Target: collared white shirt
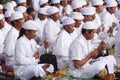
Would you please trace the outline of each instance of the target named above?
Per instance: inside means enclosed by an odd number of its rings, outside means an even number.
[[[37,65],[38,64],[36,59],[34,58],[36,57],[33,57],[35,52],[37,51],[38,46],[34,40],[34,39],[29,40],[26,36],[21,36],[23,37],[19,38],[16,44],[15,50],[15,54],[14,59],[15,57],[15,63],[14,70],[15,74],[19,75],[23,73],[25,67],[29,66],[30,65]]]
[[[56,37],[57,37],[61,30],[60,26],[61,27],[60,21],[56,21],[56,22],[49,18],[47,23],[46,23],[44,28],[44,32],[43,36],[44,34],[44,39],[46,39],[50,42],[51,46],[52,49],[54,44],[54,43],[56,39]]]
[[[7,65],[13,65],[14,63],[14,55],[16,42],[19,35],[19,31],[13,27],[12,27],[10,31],[9,30],[7,37],[6,35],[5,44],[4,51],[6,58],[5,60]]]
[[[68,57],[69,53],[70,46],[74,39],[76,38],[77,34],[73,33],[69,34],[68,32],[63,29],[58,36],[55,43],[53,53],[54,54],[58,56]]]
[[[43,35],[44,37],[43,33],[46,22],[47,24],[48,19],[46,18],[45,20],[41,20],[38,18],[34,20],[38,23],[39,26],[37,36],[41,38],[42,41],[43,39]]]

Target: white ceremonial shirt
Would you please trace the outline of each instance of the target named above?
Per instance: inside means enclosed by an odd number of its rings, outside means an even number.
[[[25,72],[28,71],[28,72],[30,71],[26,69],[30,67],[32,68],[36,68],[38,64],[38,59],[35,59],[35,57],[33,57],[35,52],[36,52],[39,47],[36,43],[34,39],[29,40],[24,34],[23,36],[19,38],[16,44],[15,51],[15,57],[14,55],[15,60],[14,71],[15,75],[19,76],[20,77],[24,74],[24,70]],[[35,74],[31,75],[26,76],[26,77],[31,76],[35,76],[33,75]],[[39,76],[41,73],[43,72],[39,73]],[[40,71],[42,69],[41,67]],[[32,72],[34,71],[33,69]]]
[[[44,30],[44,35],[43,33],[45,41],[47,39],[49,41],[51,45],[50,44],[51,48],[52,49],[57,36],[58,36],[59,32],[60,34],[61,29],[60,26],[61,28],[60,21],[56,21],[56,22],[51,19],[48,19],[48,21],[45,25]]]
[[[41,20],[38,18],[34,20],[36,21],[34,22],[37,22],[39,26],[37,35],[40,39],[41,37],[42,42],[43,40],[43,36],[45,35],[43,35],[45,24],[47,23],[48,19],[46,18],[45,20]]]
[[[93,77],[97,74],[104,68],[105,68],[106,63],[107,64],[109,68],[109,73],[114,73],[114,65],[116,61],[115,60],[113,56],[101,57],[97,59],[99,60],[91,64],[90,62],[92,59],[92,58],[89,60],[82,66],[78,68],[75,68],[74,64],[74,60],[79,60],[79,61],[83,59],[88,56],[93,49],[91,45],[91,44],[90,40],[86,40],[84,36],[82,35],[81,35],[77,37],[71,45],[69,57],[70,61],[69,66],[70,67],[68,71],[71,76],[78,78],[89,78]]]
[[[5,60],[7,65],[9,65],[13,66],[14,62],[14,56],[15,52],[14,54],[15,50],[15,47],[17,39],[19,35],[19,31],[17,30],[13,27],[12,27],[10,31],[9,30],[7,37],[6,35],[5,44],[4,51],[6,59],[5,57]]]

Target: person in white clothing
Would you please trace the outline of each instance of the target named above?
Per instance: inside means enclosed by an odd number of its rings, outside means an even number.
[[[38,59],[39,61],[40,54],[37,50],[39,47],[35,41],[34,38],[36,35],[37,30],[39,26],[38,26],[36,22],[31,20],[29,20],[25,22],[22,27],[23,27],[24,31],[23,35],[19,38],[16,44],[15,51],[15,57],[14,55],[15,61],[14,70],[15,76],[20,78],[22,80],[28,80],[35,76],[36,77],[46,77],[48,73],[48,71],[47,71],[49,66],[51,65],[47,64],[38,64]],[[54,70],[52,65],[52,69],[51,73]]]
[[[58,8],[53,6],[54,7],[50,7],[47,11],[47,12],[49,16],[49,18],[46,24],[45,23],[44,32],[44,40],[48,40],[50,43],[50,48],[52,49],[57,36],[61,30],[61,27],[59,19],[60,19],[59,12]]]
[[[103,23],[105,27],[104,32],[104,34],[102,34],[107,36],[103,36],[104,39],[107,43],[108,48],[112,48],[114,46],[115,42],[115,36],[117,32],[119,24],[119,22],[115,16],[114,13],[116,12],[117,2],[115,1],[113,1],[109,0],[111,1],[106,1],[106,11],[107,9],[106,13],[104,13],[103,20],[102,24]]]
[[[46,7],[42,7],[44,8],[40,8],[38,12],[38,18],[35,19],[35,22],[39,24],[39,27],[38,32],[36,36],[37,37],[41,40],[40,41],[36,43],[40,43],[41,46],[43,42],[43,35],[44,37],[43,33],[46,22],[47,24],[48,18],[47,9],[49,8]]]
[[[82,27],[82,34],[77,37],[73,42],[71,45],[70,49],[69,60],[70,60],[69,67],[70,67],[68,71],[71,76],[78,78],[91,78],[95,76],[97,74],[107,65],[108,69],[108,73],[111,75],[115,74],[114,73],[114,66],[115,62],[116,62],[114,57],[112,55],[104,57],[100,57],[99,59],[95,59],[95,56],[96,58],[98,54],[101,49],[101,44],[97,47],[93,49],[91,45],[90,39],[91,40],[94,36],[95,29],[97,29],[97,27],[96,27],[94,22],[89,21],[89,22],[84,23]],[[103,76],[105,77],[108,75]],[[111,79],[106,79],[109,80]],[[112,78],[111,80],[113,80]],[[92,61],[94,62],[91,62]]]
[[[4,18],[5,16],[5,21],[9,24],[11,25],[11,14],[15,11],[8,10],[6,12],[5,10]]]
[[[72,11],[73,11],[71,5],[68,4],[67,0],[61,0],[61,4],[63,8],[63,13],[62,11],[63,15],[64,16],[69,16]]]
[[[4,20],[4,15],[0,14],[0,28],[1,36],[1,40],[0,53],[0,60],[4,61],[5,60],[4,51],[4,42],[7,35],[12,26],[10,25],[5,21]]]
[[[68,62],[69,49],[72,42],[77,36],[77,34],[75,34],[74,30],[74,26],[75,22],[72,18],[68,17],[69,18],[64,19],[62,23],[63,25],[63,30],[59,33],[57,38],[55,42],[55,44],[53,50],[53,54],[55,54],[57,58],[58,66],[59,69],[65,69],[69,67],[68,64],[69,60]]]
[[[115,37],[115,56],[117,64],[117,66],[116,64],[117,68],[120,68],[120,48],[119,50],[120,44],[120,28],[118,28],[118,31]]]
[[[13,27],[11,28],[6,37],[5,40],[4,52],[5,54],[5,62],[7,66],[10,66],[10,70],[12,70],[12,66],[14,65],[14,57],[15,45],[17,40],[19,36],[19,34],[21,27],[23,24],[24,23],[23,14],[19,12],[13,12],[11,16],[11,23]]]
[[[72,12],[74,13],[71,13],[70,17],[74,19],[75,21],[75,30],[79,36],[80,33],[81,34],[82,25],[84,24],[82,20],[84,19],[84,17],[81,13],[77,12]]]

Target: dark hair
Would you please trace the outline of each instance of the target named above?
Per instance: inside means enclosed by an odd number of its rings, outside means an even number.
[[[24,28],[21,28],[18,39],[24,35],[26,31]]]
[[[34,11],[34,8],[31,6],[29,6],[26,11],[28,15],[29,13],[30,15],[30,12]]]
[[[82,27],[82,34],[83,34],[87,31],[90,33],[94,31],[94,29],[83,29]]]

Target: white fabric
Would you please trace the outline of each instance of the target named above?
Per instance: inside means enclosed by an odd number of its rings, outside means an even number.
[[[45,70],[48,71],[49,73],[53,73],[54,72],[54,68],[52,64],[50,64],[50,66]]]
[[[3,9],[3,7],[0,3],[0,9]]]
[[[82,8],[82,6],[81,2],[77,1],[73,1],[71,5],[73,10],[78,8]]]
[[[15,8],[17,5],[17,3],[15,1],[11,1],[11,2]]]
[[[36,21],[35,22],[39,25],[37,37],[38,35],[39,39],[40,37],[43,42],[43,36],[45,35],[43,35],[45,24],[47,23],[48,19],[46,18],[45,20],[41,20],[38,18],[34,20]]]
[[[85,15],[92,15],[96,13],[95,8],[93,7],[91,7],[87,6],[89,7],[84,7],[82,10],[82,14]]]
[[[13,27],[12,27],[10,31],[9,30],[7,37],[6,35],[5,44],[4,51],[6,58],[5,59],[6,65],[9,65],[13,66],[14,65],[14,61],[15,49],[16,42],[19,35],[19,31],[17,30]]]
[[[12,27],[11,25],[10,25],[6,22],[4,22],[4,26],[1,30],[3,35],[4,41],[9,31]]]
[[[95,22],[89,21],[87,22],[85,22],[82,27],[84,29],[97,29],[97,26]]]
[[[18,6],[16,9],[16,11],[23,13],[27,12],[26,11],[26,7],[24,6]]]
[[[99,5],[103,5],[104,1],[103,3],[103,0],[91,0],[92,5],[94,6]]]
[[[82,21],[82,23],[79,27],[75,27],[75,29],[74,29],[78,36],[79,35],[81,34],[82,26],[84,23]]]
[[[38,11],[40,7],[39,6],[39,0],[31,0],[31,3],[36,13]]]
[[[39,0],[39,6],[43,5],[43,4],[48,2],[48,0]]]
[[[120,14],[120,9],[118,9],[115,13],[115,17],[119,20],[120,20],[120,16],[119,12]]]
[[[12,13],[11,16],[11,21],[17,20],[21,18],[23,18],[23,14],[19,12],[16,11]]]
[[[4,41],[4,38],[2,34],[2,31],[0,29],[0,54],[2,54],[4,49],[4,43],[3,45]]]
[[[120,48],[119,50],[120,44],[120,28],[118,28],[118,31],[115,37],[115,56],[117,64],[117,67],[120,68]]]
[[[68,59],[70,46],[73,41],[77,36],[78,35],[74,32],[70,34],[66,31],[63,29],[58,36],[55,43],[53,50],[53,54],[55,54],[57,58],[58,66],[61,70],[62,68],[63,67],[65,66],[63,65],[64,66],[61,65],[65,63],[62,62],[66,61],[68,63],[69,62]]]
[[[0,14],[0,20],[4,19],[4,15],[2,14]]]
[[[99,28],[100,27],[102,23],[101,22],[100,16],[97,14],[95,14],[95,19],[92,21],[95,22],[97,27]]]
[[[74,19],[73,19],[69,17],[67,18],[65,18],[62,22],[63,27],[70,24],[74,24],[75,23]]]
[[[83,35],[79,35],[81,36],[78,36],[72,44],[70,50],[70,54],[69,58],[70,60],[70,64],[69,68],[70,67],[69,71],[68,71],[71,76],[79,78],[91,78],[95,76],[97,74],[104,68],[105,68],[106,63],[107,64],[109,72],[110,73],[114,73],[114,65],[116,62],[113,56],[101,57],[97,59],[99,60],[91,64],[89,63],[91,60],[91,59],[86,62],[82,67],[76,68],[74,66],[73,60],[81,60],[85,58],[90,53],[92,49],[91,44],[88,39],[88,42]]]
[[[53,4],[60,3],[60,0],[51,0],[52,5]]]
[[[49,7],[51,6],[46,6],[44,7],[39,9],[38,13],[47,15],[47,9],[51,8]]]
[[[60,21],[58,21],[54,22],[52,19],[48,19],[48,21],[45,25],[44,30],[44,39],[49,41],[50,43],[51,49],[52,49],[55,41],[57,37],[57,36],[61,30],[60,28],[61,24],[60,26]]]
[[[3,58],[3,54],[2,54],[4,51],[4,42],[7,35],[12,26],[8,24],[8,23],[4,21],[4,27],[0,29],[0,42],[1,40],[0,45],[0,55],[1,53],[0,57],[1,55],[0,59]]]
[[[23,28],[27,30],[38,30],[39,26],[36,22],[32,20],[29,20],[25,22],[22,26],[22,28]]]
[[[82,6],[88,5],[86,4],[88,3],[84,0],[79,1],[81,2]]]
[[[4,9],[9,10],[14,10],[14,7],[12,3],[8,2],[7,4],[6,2]]]
[[[108,28],[111,27],[113,22],[117,24],[118,25],[119,24],[117,19],[115,18],[114,14],[110,14],[109,12],[105,12],[103,15],[102,21],[103,25],[104,23],[105,29],[106,30],[110,29]]]
[[[18,4],[26,2],[26,0],[17,0],[17,2]]]
[[[72,12],[70,15],[71,18],[79,20],[83,20],[84,18],[84,17],[81,13],[77,12]]]
[[[5,18],[10,17],[11,17],[11,14],[15,11],[7,10],[4,15]]]
[[[120,43],[120,35],[119,37],[120,33],[120,28],[118,28],[118,31],[115,37],[115,54],[116,56],[120,56],[120,51],[119,53],[120,49],[119,50]]]
[[[117,2],[116,1],[112,1],[108,3],[107,2],[105,6],[108,7],[116,7],[117,6]]]
[[[54,7],[50,7],[47,11],[47,14],[50,15],[54,14],[60,11],[59,10],[58,8],[53,6]]]
[[[15,62],[14,71],[15,75],[21,78],[21,79],[25,79],[27,80],[34,76],[38,77],[39,76],[43,77],[46,76],[46,75],[43,69],[42,70],[42,65],[40,64],[38,64],[37,59],[36,60],[34,56],[33,58],[34,53],[37,51],[38,46],[35,41],[34,39],[29,40],[26,36],[24,36],[19,39],[18,40],[16,44],[15,52],[15,56],[14,59],[15,57]]]
[[[69,15],[71,15],[69,14],[73,11],[71,6],[69,5],[68,5],[64,8],[68,16]]]

